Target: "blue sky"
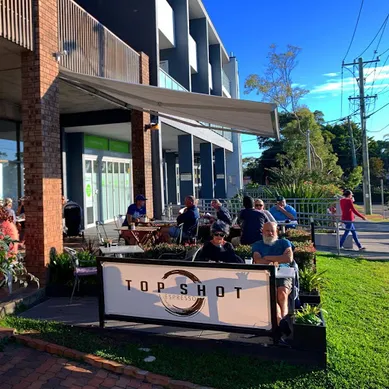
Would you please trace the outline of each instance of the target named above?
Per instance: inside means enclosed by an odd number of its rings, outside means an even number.
[[[213,22],[228,52],[233,51],[239,62],[242,98],[254,100],[259,99],[255,94],[243,95],[243,86],[245,78],[252,73],[262,73],[267,63],[266,56],[270,45],[274,43],[282,49],[291,44],[302,48],[298,66],[293,77],[293,81],[311,91],[302,102],[312,110],[320,110],[324,112],[326,121],[341,118],[341,64],[351,39],[360,7],[360,0],[323,0],[319,1],[305,0],[280,0],[276,2],[267,2],[259,0],[203,0]],[[354,42],[345,61],[350,63],[361,54],[373,39],[389,12],[389,0],[365,0]],[[370,94],[378,93],[378,100],[369,106],[370,113],[378,109],[389,102],[389,85],[383,94],[379,93],[389,83],[389,50],[377,65],[366,66],[367,83],[366,92]],[[389,133],[389,126],[382,130],[389,122],[389,105],[368,120],[367,125],[369,135],[380,138]],[[343,83],[344,88],[343,99],[343,116],[350,114],[348,97],[354,94],[355,82],[350,72],[345,69]],[[259,149],[252,137],[244,135],[242,141],[244,157],[259,156]],[[389,21],[378,49],[378,55],[389,48]],[[372,60],[380,35],[363,56],[364,60]],[[354,118],[359,122],[359,115]]]

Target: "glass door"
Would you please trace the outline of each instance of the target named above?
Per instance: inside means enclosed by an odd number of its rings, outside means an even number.
[[[96,158],[90,157],[84,157],[84,215],[87,228],[88,227],[93,226],[97,220],[98,216],[98,202],[97,195],[98,191],[97,182],[97,163]]]
[[[104,222],[109,219],[108,218],[107,197],[107,162],[103,160],[102,164],[101,183],[101,187],[102,213],[102,219]]]
[[[119,215],[120,211],[120,203],[119,184],[119,163],[117,162],[113,162],[114,173],[113,176],[113,185],[114,205],[114,217],[118,217],[116,216]]]
[[[107,216],[108,220],[110,220],[114,219],[114,210],[113,205],[114,201],[113,196],[113,163],[109,161],[107,163],[108,167],[107,172],[107,209],[108,211]]]

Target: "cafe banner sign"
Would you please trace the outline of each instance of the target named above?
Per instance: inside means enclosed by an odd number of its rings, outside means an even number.
[[[276,323],[275,274],[273,266],[262,266],[192,262],[130,259],[129,260],[98,258],[98,268],[101,284],[100,309],[100,325],[104,325],[104,320],[124,320],[133,322],[174,325],[186,327],[269,335],[275,331]]]

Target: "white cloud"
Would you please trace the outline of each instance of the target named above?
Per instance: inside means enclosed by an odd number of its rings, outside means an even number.
[[[339,74],[335,72],[331,72],[329,73],[323,74],[323,76],[328,77],[335,77]]]
[[[357,87],[356,79],[350,76],[343,79],[343,84],[341,79],[342,78],[336,79],[333,78],[329,80],[322,84],[316,85],[309,91],[312,93],[329,94],[329,93],[333,94],[341,90],[343,85],[343,92],[350,92],[355,90],[353,89]],[[365,89],[371,89],[376,92],[387,85],[386,80],[389,80],[389,65],[381,67],[377,67],[376,69],[371,68],[365,70]],[[334,73],[327,73],[325,76],[334,77]]]

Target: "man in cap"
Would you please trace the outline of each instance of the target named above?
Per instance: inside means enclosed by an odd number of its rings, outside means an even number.
[[[142,195],[137,195],[135,199],[135,203],[130,205],[128,208],[127,212],[127,216],[123,223],[123,226],[127,226],[131,223],[135,223],[139,222],[140,218],[145,216],[146,214],[146,208],[145,203],[147,199]]]
[[[295,209],[291,206],[287,204],[285,198],[282,196],[278,196],[276,199],[277,203],[270,210],[270,212],[274,218],[277,222],[283,222],[287,220],[293,221],[297,220],[297,213]]]

